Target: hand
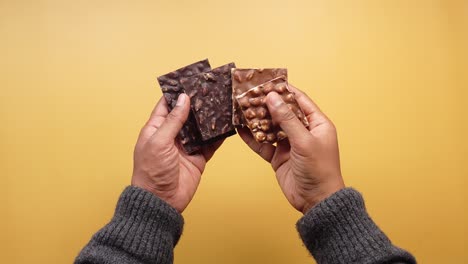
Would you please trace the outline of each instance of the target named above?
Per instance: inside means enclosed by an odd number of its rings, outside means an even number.
[[[276,177],[281,188],[287,199],[294,208],[305,214],[309,210],[318,203],[340,189],[344,188],[344,183],[341,174],[336,130],[333,124],[320,110],[307,95],[290,85],[298,102],[305,114],[310,125],[307,129],[289,108],[278,94],[274,92],[267,95],[266,102],[274,123],[278,124],[288,135],[288,140],[279,141],[276,147],[270,144],[256,142],[248,128],[239,129],[239,134],[249,147],[270,163],[276,173]]]
[[[175,139],[187,118],[190,110],[190,103],[187,95],[181,94],[174,109],[169,113],[166,101],[162,96],[153,111],[150,118],[141,131],[134,150],[134,164],[132,180],[132,185],[139,187],[151,192],[169,204],[181,213],[187,206],[193,197],[198,186],[207,161],[211,158],[218,147],[222,144],[222,140],[208,146],[204,146],[199,153],[192,155],[186,154],[180,145]]]

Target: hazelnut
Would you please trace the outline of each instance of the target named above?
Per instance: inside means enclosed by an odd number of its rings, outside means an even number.
[[[264,117],[267,115],[267,111],[265,107],[261,107],[257,108],[257,117],[260,119],[266,118]]]
[[[289,93],[284,96],[284,101],[289,102],[291,103],[295,101],[294,99],[294,95],[293,93]]]
[[[256,132],[254,131],[258,131],[259,127],[260,127],[258,121],[253,121],[248,124],[250,125],[248,125],[251,130],[251,131]]]
[[[261,121],[260,119],[260,126],[261,130],[265,131],[266,133],[266,131],[270,130],[271,125],[271,121],[266,119],[262,119]]]
[[[265,141],[266,137],[265,133],[260,131],[259,131],[255,133],[255,138],[257,142],[261,142]]]
[[[248,100],[251,105],[254,106],[258,106],[262,104],[262,99],[259,97],[253,97],[255,98],[251,98]]]
[[[265,84],[264,84],[263,88],[263,92],[266,94],[267,94],[273,91],[274,87],[274,84],[270,82],[269,82]]]
[[[281,131],[278,131],[276,135],[279,141],[280,140],[281,140],[287,137],[286,133],[284,131],[280,130]]]
[[[234,70],[233,73],[234,79],[238,81],[238,82],[242,82],[241,72],[237,70]]]
[[[244,114],[247,119],[252,119],[256,117],[256,113],[253,111],[255,110],[253,110],[249,108],[249,109],[246,110]]]
[[[266,140],[271,143],[275,142],[276,141],[276,137],[274,133],[268,133],[266,136]]]
[[[258,96],[262,94],[261,88],[264,88],[261,85],[256,87],[255,87],[250,90],[250,93],[256,96]]]
[[[255,71],[253,70],[249,70],[246,74],[245,76],[248,81],[252,79]]]
[[[241,96],[243,97],[237,97],[237,100],[240,106],[245,109],[245,108],[249,108],[250,107],[249,98],[245,96]]]
[[[285,83],[280,83],[276,85],[275,88],[276,92],[280,93],[280,94],[285,92],[286,90],[287,92],[287,88]]]

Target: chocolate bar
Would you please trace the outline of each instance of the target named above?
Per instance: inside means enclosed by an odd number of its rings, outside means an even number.
[[[203,145],[235,134],[235,128],[232,123],[232,97],[231,74],[231,69],[235,67],[235,63],[230,63],[207,72],[201,73],[195,76],[188,78],[182,82],[185,92],[190,96],[192,111],[195,117],[198,128],[200,132]]]
[[[281,76],[253,88],[235,97],[242,111],[247,125],[251,131],[256,141],[262,143],[270,143],[272,144],[287,137],[286,133],[277,125],[274,125],[272,121],[271,116],[266,105],[266,95],[271,92],[277,92],[282,98],[288,106],[303,124],[306,128],[309,125],[306,117],[294,97],[294,93],[290,91],[285,76]]]
[[[232,70],[232,84],[233,94],[232,98],[233,102],[233,119],[232,121],[235,126],[241,126],[245,123],[242,112],[237,103],[235,97],[242,94],[246,92],[250,89],[271,80],[280,76],[284,76],[287,80],[287,69],[283,68],[257,69],[242,69],[236,68]]]
[[[157,78],[164,96],[170,110],[172,110],[175,106],[179,95],[184,92],[182,84],[186,79],[202,72],[206,72],[212,70],[207,59],[201,61],[191,64],[161,76]],[[192,113],[189,113],[188,118],[178,136],[185,151],[190,154],[200,149],[201,137],[197,127],[196,121]]]

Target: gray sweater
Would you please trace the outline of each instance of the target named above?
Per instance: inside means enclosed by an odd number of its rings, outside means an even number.
[[[123,192],[120,197],[112,220],[94,235],[75,260],[75,264],[96,263],[173,263],[173,250],[182,233],[184,221],[182,216],[175,209],[151,193],[136,187],[129,186]],[[375,263],[412,264],[417,262],[411,254],[393,245],[367,214],[362,196],[355,190],[351,188],[345,188],[326,199],[313,208],[297,222],[297,228],[304,244],[319,264],[344,263]]]

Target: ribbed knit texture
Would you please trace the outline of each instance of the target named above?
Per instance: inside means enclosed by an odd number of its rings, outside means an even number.
[[[173,250],[181,235],[183,226],[183,218],[175,209],[151,193],[139,188],[130,186],[126,188],[120,196],[114,216],[109,224],[96,233],[88,244],[81,252],[75,261],[76,264],[95,263],[133,263],[137,264],[146,263],[155,263],[160,264],[173,263]],[[371,219],[367,213],[362,196],[355,189],[347,188],[334,194],[317,205],[298,221],[297,228],[304,243],[319,264],[350,264],[354,263],[365,264],[412,264],[417,263],[412,255],[405,251],[392,245],[390,241]]]
[[[382,263],[407,263],[412,264],[416,262],[413,256],[407,252],[392,245],[391,241],[387,237],[376,225],[367,213],[361,194],[352,188],[346,188],[337,192],[314,207],[303,217],[297,222],[297,228],[305,245],[319,264],[346,263],[346,264],[357,263],[361,264]]]
[[[120,197],[113,217],[109,224],[108,224],[94,235],[88,245],[84,248],[75,261],[76,264],[89,263],[156,263],[160,264],[173,262],[173,248],[177,243],[181,235],[184,221],[181,215],[172,207],[151,193],[137,187],[129,186],[123,192]]]

